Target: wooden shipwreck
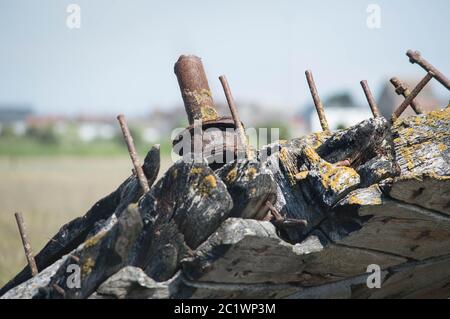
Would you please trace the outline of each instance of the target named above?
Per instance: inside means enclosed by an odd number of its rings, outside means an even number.
[[[183,159],[177,162],[155,183],[159,168],[159,147],[152,147],[141,166],[151,190],[144,192],[136,175],[132,175],[113,192],[99,201],[84,215],[66,224],[34,258],[40,273],[33,277],[28,266],[0,290],[1,298],[379,298],[450,297],[450,107],[405,118],[385,119],[378,114],[366,82],[365,91],[375,116],[347,129],[331,132],[326,126],[323,131],[287,141],[277,141],[258,150],[250,150],[241,133],[236,133],[237,147],[220,143],[220,157],[231,152],[235,157],[242,149],[246,155],[243,160],[232,160],[222,165],[215,165],[209,157],[200,162]],[[215,134],[229,135],[223,128],[240,126],[240,119],[220,118],[215,110],[203,69],[196,58],[183,57],[177,62],[176,70],[190,122],[187,132],[192,136],[196,120],[203,120],[201,129],[214,126],[220,131],[201,138],[203,148],[209,147],[216,141]],[[380,266],[381,288],[368,288],[369,265]],[[75,264],[80,268],[80,284],[73,288],[68,267]],[[311,75],[309,81],[311,91],[317,93]]]

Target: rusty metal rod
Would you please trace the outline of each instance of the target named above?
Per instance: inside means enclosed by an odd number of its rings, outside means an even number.
[[[22,214],[19,212],[15,212],[15,216],[21,237],[23,246],[24,248],[26,258],[31,271],[32,276],[36,276],[38,273],[38,269],[34,258],[28,238],[25,225]]]
[[[323,131],[327,131],[329,130],[329,126],[327,120],[325,116],[324,109],[319,96],[317,92],[316,86],[313,78],[311,70],[306,70],[305,73],[306,77],[309,87],[314,103],[320,122]]]
[[[133,139],[126,122],[123,113],[117,116],[128,150],[131,159],[138,179],[142,189],[145,194],[150,190],[147,179],[143,171],[134,143]]]
[[[275,220],[275,224],[280,225],[293,224],[307,226],[308,224],[307,220],[302,219],[298,219],[284,218],[280,213],[273,205],[270,201],[266,201],[265,205],[269,210],[272,214]]]
[[[393,122],[397,119],[420,92],[433,77],[435,75],[431,72],[428,72],[426,76],[416,85],[412,91],[405,99],[401,104],[394,112],[392,115],[391,121]]]
[[[381,115],[373,95],[366,80],[361,80],[360,83],[362,87],[367,100],[370,107],[373,115],[375,118],[380,117],[381,117]]]
[[[74,262],[79,263],[80,262],[80,258],[77,256],[73,255],[69,255],[69,256]]]
[[[443,85],[449,90],[450,90],[450,80],[442,73],[435,67],[428,62],[427,60],[422,57],[420,52],[418,51],[408,50],[406,54],[408,56],[411,63],[416,63],[422,67],[422,68],[428,72],[432,72],[433,73],[433,77]]]
[[[242,125],[233,97],[227,80],[225,75],[220,75],[219,79],[222,85],[227,101],[235,126],[238,131],[238,135],[240,139],[241,145],[245,146],[247,158],[250,160],[254,160],[254,155],[248,143],[244,127]]]
[[[391,84],[395,87],[395,91],[398,95],[402,95],[405,99],[411,93],[407,85],[399,80],[397,77],[394,77],[390,79]],[[424,112],[417,100],[413,100],[410,105],[412,107],[416,114],[423,114]]]
[[[65,290],[57,284],[56,283],[51,286],[60,294],[60,295],[64,297],[65,295]]]

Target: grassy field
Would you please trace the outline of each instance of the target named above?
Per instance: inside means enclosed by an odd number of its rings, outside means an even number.
[[[14,212],[18,211],[22,212],[26,223],[33,251],[37,253],[62,225],[75,217],[83,215],[97,200],[113,191],[123,180],[131,174],[131,163],[128,157],[109,157],[0,157],[0,287],[4,284],[23,267],[26,263],[22,246],[14,216]],[[170,159],[166,158],[163,162],[160,174],[165,171],[170,164]]]

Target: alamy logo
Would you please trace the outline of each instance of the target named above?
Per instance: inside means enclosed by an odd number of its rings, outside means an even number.
[[[369,29],[380,29],[381,27],[381,7],[377,4],[369,4],[366,10],[366,12],[370,15],[368,15],[366,20],[366,24]]]
[[[66,272],[71,274],[67,277],[66,284],[69,289],[76,288],[81,288],[80,266],[76,264],[71,264],[67,266]]]
[[[67,7],[66,12],[70,14],[66,17],[66,24],[67,28],[72,29],[80,29],[81,27],[81,7],[77,4],[69,4]]]
[[[375,264],[369,264],[367,268],[366,273],[371,273],[368,277],[366,281],[366,284],[369,289],[377,288],[381,288],[381,269],[379,265]]]

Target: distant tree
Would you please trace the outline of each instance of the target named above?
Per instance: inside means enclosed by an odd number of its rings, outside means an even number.
[[[3,125],[0,131],[0,137],[6,138],[15,136],[13,128],[11,125]]]
[[[329,96],[329,97],[325,99],[324,104],[327,106],[341,106],[346,107],[353,106],[355,105],[354,100],[352,96],[349,92],[339,92]]]
[[[32,127],[28,128],[26,132],[26,137],[33,139],[43,144],[58,144],[59,142],[59,138],[55,131],[53,126],[47,125],[49,126],[39,127],[40,128]]]

